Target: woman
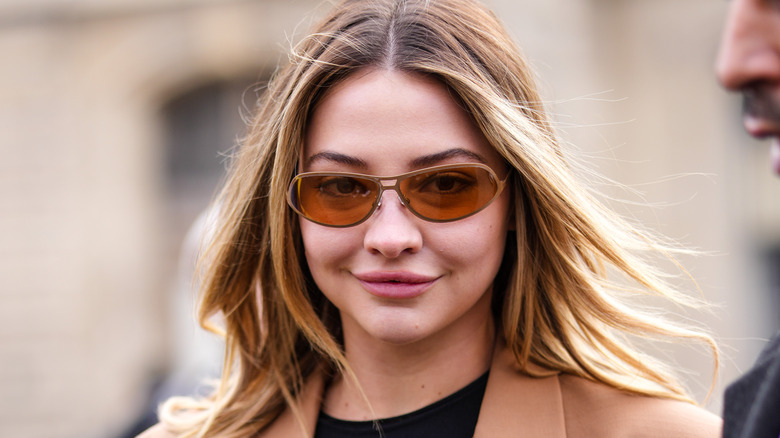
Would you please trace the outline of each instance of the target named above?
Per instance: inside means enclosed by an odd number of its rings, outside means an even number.
[[[626,344],[625,335],[698,339],[713,345],[707,336],[628,309],[614,297],[626,287],[607,278],[609,270],[627,275],[642,290],[681,304],[692,304],[661,281],[660,275],[636,255],[643,250],[666,254],[667,249],[624,223],[590,197],[572,175],[547,118],[526,63],[493,14],[470,0],[347,0],[338,5],[295,50],[292,62],[273,79],[218,202],[221,216],[203,263],[205,275],[200,317],[204,323],[215,314],[224,315],[227,350],[224,376],[212,396],[202,400],[172,399],[162,409],[162,422],[146,436],[306,437],[363,436],[489,437],[506,436],[717,436],[721,420],[690,403],[686,393],[662,365]]]

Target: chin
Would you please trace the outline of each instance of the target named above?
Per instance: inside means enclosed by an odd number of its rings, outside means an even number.
[[[395,333],[397,334],[381,335],[376,338],[376,339],[387,345],[398,347],[408,346],[424,339],[424,337],[417,336],[413,334],[405,333]]]
[[[773,137],[770,144],[770,158],[772,167],[776,174],[780,177],[780,137]]]
[[[387,322],[381,327],[368,328],[367,331],[371,337],[383,343],[398,346],[408,345],[425,339],[429,334],[417,324],[400,324]]]

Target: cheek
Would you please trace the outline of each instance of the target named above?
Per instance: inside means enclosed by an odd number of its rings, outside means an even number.
[[[497,253],[499,258],[503,255],[503,250],[510,224],[509,196],[506,190],[489,208],[468,219],[457,241],[457,247],[452,250],[461,252],[465,255],[469,254],[473,257],[489,257],[494,260]]]
[[[352,234],[350,229],[343,229],[331,228],[318,225],[304,219],[300,219],[301,235],[306,258],[309,268],[316,281],[327,267],[337,267],[345,263],[355,252],[360,245],[360,241]]]
[[[471,221],[467,218],[464,223],[454,222],[455,227],[442,228],[435,237],[431,236],[429,243],[437,242],[435,250],[441,259],[445,259],[454,267],[466,275],[477,275],[481,272],[491,272],[497,268],[503,258],[504,250],[508,228],[505,214],[502,208],[494,214],[478,215],[474,216]],[[483,213],[494,213],[486,211]]]

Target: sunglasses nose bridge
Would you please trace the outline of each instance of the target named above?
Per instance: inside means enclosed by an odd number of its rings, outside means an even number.
[[[382,199],[385,191],[394,191],[401,202],[406,208],[409,208],[409,201],[407,197],[402,193],[401,188],[401,179],[396,177],[389,178],[377,178],[380,188],[379,198],[377,208],[382,206]],[[388,181],[392,182],[392,184],[386,183]]]

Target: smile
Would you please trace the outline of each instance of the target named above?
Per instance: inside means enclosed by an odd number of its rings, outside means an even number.
[[[382,298],[397,299],[410,299],[421,295],[431,288],[439,277],[435,277],[406,272],[376,272],[371,272],[356,274],[352,274],[360,283],[363,288],[372,295]]]

